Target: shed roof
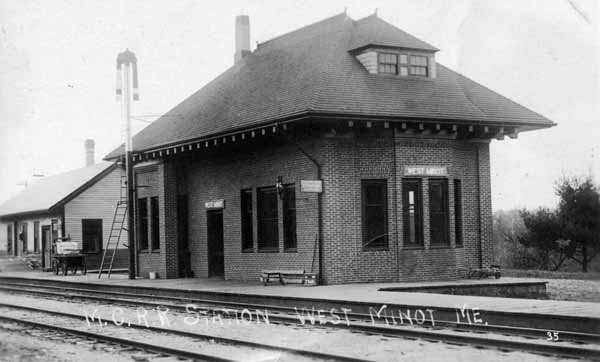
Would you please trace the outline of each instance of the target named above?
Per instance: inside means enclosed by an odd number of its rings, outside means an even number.
[[[548,127],[555,124],[540,114],[518,104],[438,63],[436,79],[420,79],[381,76],[368,73],[351,51],[368,44],[435,51],[434,47],[373,16],[356,21],[342,13],[260,44],[256,50],[180,103],[140,132],[133,139],[134,151],[152,150],[161,147],[259,126],[265,123],[305,115],[324,113],[338,115],[434,119],[444,121],[471,121],[483,124],[511,123],[525,126],[529,129]],[[115,158],[123,152],[121,147],[108,154],[107,159]]]
[[[115,167],[116,163],[103,161],[93,165],[44,178],[28,187],[12,198],[0,205],[0,217],[4,217],[19,214],[42,212],[49,212],[54,208],[64,204],[76,196],[90,186]]]

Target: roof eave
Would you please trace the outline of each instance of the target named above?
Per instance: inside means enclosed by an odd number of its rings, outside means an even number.
[[[369,48],[373,48],[396,49],[400,49],[412,51],[419,51],[424,52],[435,53],[439,51],[439,49],[434,47],[428,48],[424,48],[412,47],[396,45],[383,45],[369,42],[359,46],[354,46],[348,50],[351,53],[356,53]]]
[[[157,152],[171,148],[184,147],[192,144],[205,142],[211,140],[217,139],[274,125],[278,125],[295,122],[309,118],[313,119],[318,118],[324,118],[346,120],[385,121],[421,121],[425,123],[439,122],[446,124],[451,123],[461,125],[470,124],[492,126],[506,126],[519,128],[520,131],[528,131],[553,127],[557,124],[547,119],[540,119],[538,123],[534,123],[530,120],[508,119],[486,120],[463,118],[456,118],[445,116],[432,116],[420,117],[401,115],[368,115],[356,113],[348,113],[328,111],[307,110],[293,115],[276,119],[272,119],[246,127],[240,127],[222,132],[191,139],[182,140],[165,144],[150,147],[133,151],[137,154],[153,152]],[[106,160],[115,160],[124,154],[120,154],[109,157],[110,154],[105,157]],[[549,123],[540,123],[546,121]]]

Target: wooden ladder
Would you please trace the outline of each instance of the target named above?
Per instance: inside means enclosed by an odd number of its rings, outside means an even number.
[[[107,277],[110,278],[116,253],[122,236],[123,230],[128,231],[124,226],[128,215],[127,190],[127,178],[124,172],[121,172],[120,187],[121,185],[120,198],[116,205],[109,235],[106,246],[104,249],[101,263],[98,274],[98,278],[101,278],[103,272],[107,271]],[[108,269],[105,270],[105,263],[108,263]]]

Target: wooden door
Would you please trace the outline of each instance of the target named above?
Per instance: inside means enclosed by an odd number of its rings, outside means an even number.
[[[223,224],[223,214],[221,210],[212,210],[207,212],[207,236],[209,276],[224,276],[224,259]]]
[[[51,249],[52,251],[51,242],[51,225],[42,226],[41,236],[42,238],[42,269],[44,270],[51,267]]]

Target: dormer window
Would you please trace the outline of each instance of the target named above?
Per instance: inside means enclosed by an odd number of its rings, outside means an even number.
[[[382,74],[391,74],[405,76],[409,75],[414,76],[419,76],[428,77],[428,60],[426,56],[378,52],[378,73]]]
[[[436,67],[434,55],[419,50],[389,49],[378,49],[368,48],[355,55],[356,59],[362,64],[369,73],[374,74],[390,75],[411,78],[436,78]]]
[[[427,57],[423,56],[410,55],[410,62],[409,73],[410,75],[421,76],[427,77],[428,75],[428,66],[427,68],[428,62]]]
[[[378,53],[379,64],[378,69],[379,69],[379,73],[398,74],[397,70],[398,62],[398,57],[396,54],[388,53]]]

